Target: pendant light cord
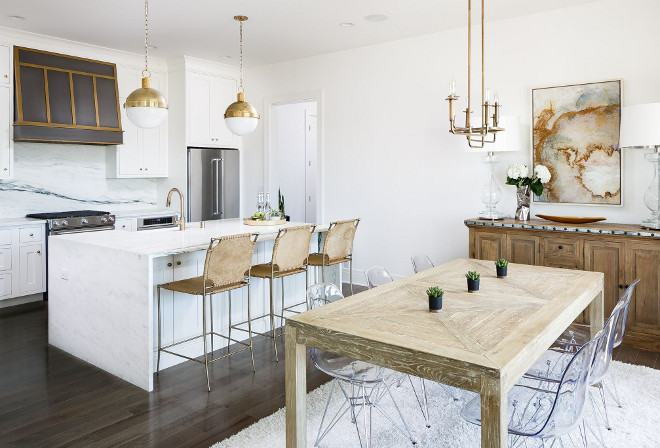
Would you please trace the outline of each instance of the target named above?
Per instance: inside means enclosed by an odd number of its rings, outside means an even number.
[[[239,92],[244,92],[243,83],[243,21],[240,21],[239,24],[239,77]]]
[[[145,32],[145,41],[144,47],[145,57],[145,68],[143,72],[143,77],[147,73],[149,78],[151,74],[148,68],[148,10],[148,0],[145,0],[144,16],[145,18],[144,22]]]

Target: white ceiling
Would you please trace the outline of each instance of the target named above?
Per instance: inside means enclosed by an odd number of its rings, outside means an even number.
[[[232,17],[239,14],[250,16],[244,27],[245,66],[256,66],[333,52],[461,27],[467,24],[467,0],[187,0],[150,0],[150,43],[158,47],[150,53],[158,57],[167,58],[184,54],[234,65],[238,63],[238,24]],[[28,31],[138,53],[143,52],[143,0],[0,0],[0,26]],[[494,20],[530,14],[592,2],[597,0],[487,0],[486,5],[486,20]],[[386,14],[390,20],[378,23],[365,21],[363,17],[370,14]],[[473,0],[473,20],[478,18],[480,1]],[[352,22],[356,25],[350,28],[340,26],[340,22]],[[24,21],[12,19],[11,15],[24,16]]]

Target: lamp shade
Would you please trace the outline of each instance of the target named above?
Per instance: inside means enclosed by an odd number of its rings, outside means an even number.
[[[660,146],[660,103],[649,103],[623,107],[621,113],[620,144],[620,148],[652,148],[656,146]]]
[[[145,76],[142,80],[142,88],[137,89],[130,94],[127,98],[124,105],[128,119],[136,126],[140,128],[151,128],[159,126],[167,116],[168,106],[167,101],[163,95],[157,90],[150,87],[150,78]]]
[[[495,142],[484,146],[484,148],[470,148],[466,141],[463,144],[464,151],[469,152],[476,152],[480,153],[491,152],[520,151],[522,148],[522,138],[520,120],[518,116],[509,115],[500,117],[498,125],[506,130],[497,133]]]
[[[231,104],[227,109],[224,116],[227,127],[234,135],[242,136],[253,132],[257,127],[260,116],[255,108],[244,100],[244,96],[243,92],[239,92],[237,96],[237,101]]]

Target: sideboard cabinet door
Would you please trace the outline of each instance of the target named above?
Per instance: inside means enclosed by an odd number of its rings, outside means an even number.
[[[497,260],[501,258],[505,258],[505,250],[506,234],[501,232],[496,232],[474,231],[471,228],[470,233],[472,241],[472,253],[469,255],[473,258],[483,260]]]
[[[608,241],[589,240],[584,242],[584,258],[585,270],[600,272],[604,273],[604,315],[609,316],[620,296],[625,288],[625,258],[624,243]],[[585,313],[585,320],[589,319],[587,313]]]
[[[634,338],[636,333],[649,333],[655,335],[655,342],[644,348],[659,351],[660,347],[658,340],[660,336],[660,303],[658,299],[658,291],[660,287],[660,246],[641,243],[628,243],[626,254],[626,282],[625,287],[638,278],[642,280],[636,287],[631,304],[628,318],[629,330],[628,334]]]
[[[515,263],[533,265],[539,265],[540,241],[540,237],[529,235],[512,233],[507,235],[507,246],[506,257],[510,262]]]

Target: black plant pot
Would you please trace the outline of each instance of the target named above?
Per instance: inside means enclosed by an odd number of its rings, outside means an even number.
[[[507,266],[496,266],[497,276],[499,278],[503,278],[507,276]]]
[[[290,216],[289,215],[285,215],[285,219],[286,221],[290,221]]]
[[[479,279],[474,280],[472,279],[467,279],[468,291],[469,292],[475,292],[479,290]]]
[[[432,312],[439,312],[442,308],[442,302],[443,296],[435,297],[428,296],[429,302],[429,311]]]

